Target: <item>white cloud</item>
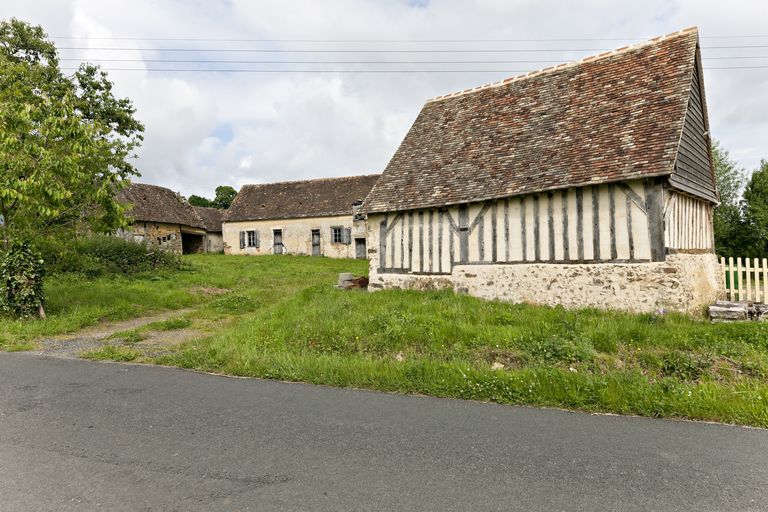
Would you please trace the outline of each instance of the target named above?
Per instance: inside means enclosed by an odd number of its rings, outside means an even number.
[[[138,164],[144,181],[165,185],[188,194],[212,195],[216,185],[378,172],[383,169],[427,98],[502,78],[515,73],[419,74],[314,74],[168,73],[112,71],[117,93],[132,98],[147,129]],[[52,35],[88,37],[165,37],[279,39],[507,39],[585,37],[626,38],[649,37],[697,24],[703,35],[767,34],[768,12],[761,1],[718,2],[707,0],[624,2],[596,0],[575,3],[562,0],[549,2],[494,0],[433,0],[429,1],[317,0],[236,0],[193,3],[178,0],[121,2],[100,0],[54,1],[0,0],[3,16],[16,16],[41,25]],[[768,158],[768,69],[722,71],[713,69],[704,72],[712,132],[746,168],[755,167],[761,157]],[[86,46],[88,50],[61,50],[66,57],[138,59],[324,60],[333,59],[364,60],[459,60],[476,56],[465,54],[355,54],[163,53],[146,49],[122,52],[95,49],[103,46],[154,47],[317,49],[362,48],[415,48],[414,43],[262,43],[182,41],[89,40],[57,40],[59,46]],[[431,43],[418,46],[431,49],[500,47],[521,48],[598,48],[622,46],[623,41],[505,42],[501,43]],[[704,57],[768,54],[768,49],[709,49],[705,47],[746,44],[743,39],[703,39]],[[550,54],[485,54],[481,57],[570,60],[586,53],[570,51]],[[140,62],[104,62],[104,68],[191,67],[195,64]],[[706,60],[705,67],[768,64],[768,59],[746,61]],[[512,70],[545,67],[548,63],[517,63],[492,67]],[[768,37],[747,42],[768,45]]]

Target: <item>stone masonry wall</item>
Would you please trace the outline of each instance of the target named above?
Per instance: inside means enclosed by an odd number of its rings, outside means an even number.
[[[403,288],[408,289],[449,289],[486,299],[495,299],[518,303],[522,302],[572,308],[594,307],[602,309],[616,309],[638,312],[675,311],[697,315],[703,314],[706,307],[717,299],[723,289],[722,277],[715,254],[676,254],[667,256],[666,262],[647,263],[563,264],[464,265],[455,266],[450,275],[379,274],[375,268],[371,268],[369,289]]]
[[[182,254],[182,241],[180,228],[178,224],[171,224],[148,222],[137,222],[125,229],[118,231],[117,235],[129,240],[135,241],[139,243],[146,243],[151,250],[157,248],[179,254]]]

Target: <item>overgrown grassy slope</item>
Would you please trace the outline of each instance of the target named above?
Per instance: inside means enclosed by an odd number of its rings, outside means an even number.
[[[88,321],[99,314],[125,316],[156,308],[194,307],[195,311],[187,317],[193,327],[212,334],[187,344],[158,363],[232,374],[510,403],[553,406],[585,410],[722,421],[768,427],[768,324],[714,324],[675,315],[661,317],[589,310],[578,311],[484,301],[447,292],[381,291],[374,293],[333,289],[338,272],[366,273],[366,262],[277,256],[259,257],[197,256],[184,259],[193,269],[158,281],[142,280],[122,282],[117,293],[107,293],[101,281],[84,285],[83,307],[74,309],[65,296],[72,296],[71,283],[51,283],[52,308],[65,324],[83,318],[78,311],[92,311]],[[106,359],[126,358],[118,351],[99,355]]]

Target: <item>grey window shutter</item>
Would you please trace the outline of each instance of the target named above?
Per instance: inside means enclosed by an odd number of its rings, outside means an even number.
[[[244,231],[240,231],[239,233],[239,237],[240,249],[244,249],[246,245],[246,232]]]
[[[260,242],[259,231],[255,231],[255,247],[258,248],[260,247]]]
[[[344,243],[348,245],[351,244],[351,228],[344,228],[343,234],[344,238]]]

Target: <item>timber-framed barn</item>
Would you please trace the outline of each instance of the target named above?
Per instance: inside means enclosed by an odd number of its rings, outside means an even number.
[[[367,213],[371,288],[449,288],[486,298],[577,307],[617,308],[638,311],[655,311],[661,308],[693,312],[716,298],[720,285],[713,240],[712,210],[719,200],[713,170],[698,32],[693,28],[575,62],[428,100],[366,201],[363,209]]]

